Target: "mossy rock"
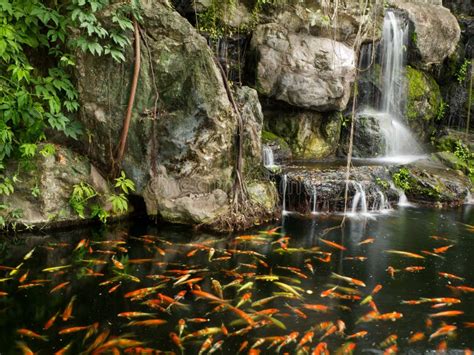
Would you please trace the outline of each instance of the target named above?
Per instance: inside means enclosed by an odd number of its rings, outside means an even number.
[[[433,77],[429,74],[420,70],[407,66],[406,70],[407,92],[408,90],[406,116],[409,125],[418,135],[424,139],[428,138],[434,129],[435,118],[437,118],[443,102],[439,86]]]
[[[404,190],[409,200],[417,203],[429,205],[461,205],[464,200],[466,192],[472,186],[470,180],[462,173],[456,170],[451,169],[441,164],[430,162],[416,163],[402,168],[395,168],[391,169],[392,178],[396,186]]]

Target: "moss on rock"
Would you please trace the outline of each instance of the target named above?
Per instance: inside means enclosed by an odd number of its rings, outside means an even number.
[[[428,138],[432,132],[434,122],[443,103],[439,86],[433,77],[427,73],[411,67],[407,65],[406,70],[407,92],[407,104],[406,115],[409,125],[418,135],[424,139]]]

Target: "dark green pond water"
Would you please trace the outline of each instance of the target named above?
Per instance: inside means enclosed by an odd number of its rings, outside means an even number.
[[[474,348],[474,288],[473,260],[474,254],[474,219],[474,208],[467,206],[461,209],[439,211],[407,207],[375,219],[347,219],[344,227],[326,231],[340,223],[341,217],[320,215],[305,217],[290,215],[284,217],[281,229],[274,233],[262,232],[278,226],[269,226],[238,236],[216,236],[176,227],[152,227],[140,222],[128,227],[93,229],[50,235],[24,236],[1,241],[0,257],[0,354],[28,353],[28,349],[41,354],[51,354],[65,348],[65,353],[144,353],[148,349],[181,353],[180,345],[186,354],[198,354],[203,346],[210,345],[203,353],[236,353],[244,346],[243,354],[254,348],[254,353],[311,353],[318,345],[325,342],[329,351],[343,353],[381,352],[396,344],[400,353],[422,353],[445,346],[453,353],[462,353],[468,348]],[[367,286],[358,286],[336,277],[333,273],[357,279]],[[360,304],[377,285],[383,287],[372,295],[373,303]],[[124,317],[123,312],[153,313],[137,317]],[[423,257],[407,257],[389,250],[409,252]],[[341,250],[320,239],[344,245],[348,250]],[[139,292],[134,296],[128,293],[148,287],[157,288]],[[390,266],[395,270],[393,278],[387,270]],[[359,243],[373,237],[373,243]],[[449,298],[457,300],[432,300],[435,298]],[[438,336],[440,327],[447,333]],[[306,343],[298,346],[305,334]],[[417,304],[403,304],[409,299]],[[56,320],[45,326],[57,314]],[[416,273],[411,267],[420,267]],[[219,286],[223,287],[221,300]]]

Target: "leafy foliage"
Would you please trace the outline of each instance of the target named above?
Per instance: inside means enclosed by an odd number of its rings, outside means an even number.
[[[106,223],[110,213],[102,203],[107,200],[111,205],[111,212],[115,214],[121,214],[128,211],[128,194],[136,189],[133,181],[127,178],[124,172],[122,170],[120,177],[116,178],[114,186],[117,193],[101,194],[96,191],[91,185],[85,182],[82,182],[73,186],[69,202],[72,209],[82,218],[90,217],[91,218],[98,218],[101,222]]]
[[[470,60],[466,58],[459,68],[456,74],[455,73],[456,79],[460,84],[464,83],[468,74],[470,65]]]
[[[409,190],[411,187],[410,180],[411,176],[410,175],[410,171],[406,168],[400,168],[399,171],[394,174],[393,174],[392,178],[395,185],[396,186],[401,189],[405,191]]]
[[[11,156],[31,158],[34,154],[37,143],[46,139],[46,132],[50,129],[62,132],[69,137],[77,139],[82,129],[69,116],[79,108],[77,89],[72,82],[70,73],[75,61],[73,53],[78,49],[95,55],[108,55],[118,62],[124,60],[123,50],[130,45],[129,32],[133,27],[131,16],[140,19],[139,2],[135,0],[129,3],[114,7],[112,18],[112,28],[107,30],[97,14],[110,4],[108,0],[71,0],[61,1],[21,0],[0,0],[0,163]]]

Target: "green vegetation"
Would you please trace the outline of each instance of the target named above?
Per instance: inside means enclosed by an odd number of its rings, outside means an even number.
[[[21,168],[28,168],[28,161],[37,154],[38,144],[46,140],[48,132],[57,131],[73,139],[77,139],[82,131],[81,126],[72,117],[79,108],[78,93],[71,76],[75,61],[75,54],[82,52],[98,56],[106,55],[118,62],[125,60],[123,52],[130,44],[130,31],[133,30],[132,18],[140,20],[139,1],[135,0],[111,7],[112,11],[110,21],[106,23],[99,15],[109,4],[109,0],[67,0],[63,1],[17,0],[0,0],[0,179],[4,182],[8,182],[8,188],[0,189],[0,195],[14,192],[14,182],[2,173],[8,159],[15,159],[20,161]],[[45,156],[54,153],[54,146],[47,144],[39,153]],[[4,214],[0,218],[0,225],[5,225],[6,219]],[[32,189],[32,196],[39,195],[38,189]],[[8,210],[4,205],[2,211]]]
[[[85,182],[82,182],[73,186],[69,202],[72,209],[77,213],[80,218],[98,218],[101,222],[106,223],[110,214],[106,207],[103,205],[103,201],[108,201],[111,205],[111,211],[115,214],[122,214],[128,211],[128,195],[131,191],[135,191],[135,187],[134,182],[127,178],[124,172],[122,170],[120,177],[115,179],[115,192],[102,194],[98,192],[89,184]]]
[[[406,115],[409,120],[415,120],[419,118],[428,121],[438,118],[445,113],[447,106],[443,103],[439,87],[434,78],[417,69],[407,66],[406,69],[406,75],[408,87],[407,108]],[[426,101],[428,105],[424,104]]]
[[[469,72],[469,68],[471,63],[469,59],[465,59],[463,63],[460,66],[458,70],[455,75],[457,81],[461,84],[465,81]]]
[[[385,190],[386,190],[390,188],[390,184],[389,182],[378,177],[376,177],[375,182],[376,184]]]
[[[411,186],[411,177],[409,169],[405,168],[402,168],[392,176],[393,181],[396,187],[400,188],[405,191],[410,190]]]

